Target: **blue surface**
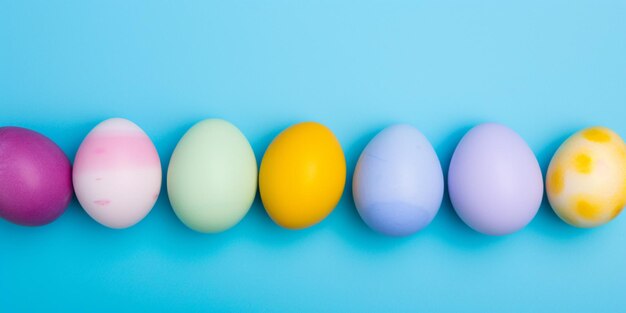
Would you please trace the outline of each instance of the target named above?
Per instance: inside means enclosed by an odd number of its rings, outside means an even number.
[[[503,122],[519,132],[537,154],[544,171],[552,154],[565,138],[582,127],[602,123],[626,137],[626,2],[622,1],[425,1],[112,1],[6,1],[0,1],[0,124],[30,127],[54,139],[72,159],[86,133],[102,119],[120,115],[135,121],[152,137],[165,166],[178,139],[194,122],[209,116],[231,120],[248,136],[259,160],[272,137],[290,124],[305,120],[321,121],[335,131],[345,150],[350,175],[360,152],[375,133],[393,122],[413,123],[431,140],[446,168],[457,141],[471,126],[484,121]],[[156,207],[142,223],[123,231],[106,229],[90,219],[74,201],[60,220],[41,228],[26,228],[0,221],[0,312],[58,309],[65,311],[209,310],[226,311],[292,311],[555,312],[623,311],[626,306],[626,213],[606,226],[592,230],[575,229],[560,221],[545,203],[532,223],[520,233],[499,238],[481,235],[466,227],[452,211],[448,198],[432,224],[420,233],[404,239],[382,237],[368,229],[357,215],[348,187],[339,206],[323,223],[305,231],[289,231],[272,224],[258,200],[241,224],[220,235],[203,235],[187,229],[174,215],[163,190]]]

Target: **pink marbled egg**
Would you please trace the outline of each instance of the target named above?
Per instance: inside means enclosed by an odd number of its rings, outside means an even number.
[[[113,228],[127,228],[139,222],[150,212],[156,201],[160,191],[162,176],[160,159],[153,143],[143,130],[131,121],[120,118],[113,118],[104,121],[97,125],[86,137],[81,144],[77,152],[73,168],[73,183],[76,195],[81,205],[92,218],[103,225]]]

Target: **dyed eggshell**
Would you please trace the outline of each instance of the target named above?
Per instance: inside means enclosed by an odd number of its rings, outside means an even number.
[[[353,195],[358,212],[368,226],[381,233],[394,236],[402,236],[411,234],[420,230],[431,222],[440,208],[443,196],[444,184],[442,169],[436,153],[428,140],[414,127],[407,125],[395,125],[385,129],[372,139],[363,151],[356,165],[353,180]]]
[[[66,155],[55,143],[43,135],[28,129],[17,127],[0,127],[0,217],[16,224],[27,226],[38,226],[47,224],[58,218],[65,210],[72,198],[71,165]]]
[[[291,126],[278,135],[268,147],[262,160],[259,176],[259,182],[260,194],[267,213],[280,226],[291,229],[299,229],[311,226],[323,220],[338,204],[344,189],[346,174],[346,166],[344,154],[339,142],[329,128],[315,122],[305,122]]]
[[[499,235],[510,234],[523,228],[534,218],[541,204],[543,195],[543,180],[541,170],[534,154],[524,140],[516,133],[504,125],[488,123],[474,127],[462,139],[455,150],[450,164],[448,176],[448,185],[451,202],[460,218],[469,226],[479,232],[490,235]]]
[[[161,166],[158,154],[152,142],[142,129],[132,122],[121,118],[113,118],[104,121],[99,124],[88,134],[79,147],[75,159],[73,173],[73,182],[76,195],[81,205],[92,218],[102,224],[111,228],[127,228],[139,222],[150,212],[158,197],[161,185]]]
[[[202,232],[212,233],[224,231],[236,225],[248,212],[255,198],[257,186],[257,165],[254,153],[248,141],[238,128],[226,121],[218,119],[207,119],[196,124],[181,138],[174,151],[168,168],[167,187],[169,198],[174,211],[181,221],[190,228]]]
[[[616,217],[623,209],[626,204],[626,147],[624,141],[615,133],[608,128],[600,127],[591,127],[583,130],[573,135],[562,144],[550,162],[546,178],[546,186],[549,202],[558,216],[569,224],[579,227],[594,227],[605,224]]]

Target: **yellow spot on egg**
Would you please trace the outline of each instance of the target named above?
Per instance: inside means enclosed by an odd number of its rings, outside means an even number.
[[[594,127],[585,130],[582,132],[582,136],[588,140],[591,141],[600,143],[609,142],[611,139],[611,134],[606,130],[601,127]]]
[[[564,188],[565,183],[563,170],[559,167],[557,166],[551,174],[547,182],[547,186],[546,187],[549,191],[555,195],[556,195],[562,192]]]
[[[591,173],[592,169],[592,160],[590,156],[586,154],[583,153],[577,154],[574,159],[574,168],[580,173],[587,174]]]
[[[597,220],[601,212],[597,205],[595,205],[588,201],[584,199],[580,199],[579,201],[578,199],[576,206],[576,210],[579,215],[585,219],[590,220]]]

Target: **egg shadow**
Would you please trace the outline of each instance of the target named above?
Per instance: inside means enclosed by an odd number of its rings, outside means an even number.
[[[348,166],[348,170],[346,182],[346,187],[340,205],[332,215],[338,218],[337,222],[342,224],[335,227],[338,234],[348,242],[350,246],[362,252],[372,254],[385,253],[403,248],[412,245],[419,246],[421,242],[428,239],[435,230],[436,232],[437,226],[429,226],[414,234],[398,237],[385,235],[371,229],[361,218],[355,206],[352,191],[352,187],[354,171],[359,158],[362,152],[370,141],[385,128],[399,123],[382,123],[365,131],[360,131],[355,139],[351,140],[351,144],[347,145],[345,149]]]
[[[342,197],[338,206],[329,217],[334,225],[334,231],[338,234],[340,238],[345,240],[348,245],[354,248],[358,248],[364,252],[372,253],[394,249],[401,247],[415,239],[410,236],[402,237],[394,237],[385,235],[375,231],[368,226],[361,218],[355,205],[352,190],[352,186],[355,167],[362,152],[370,141],[385,128],[395,123],[382,123],[366,131],[360,131],[359,136],[355,139],[351,140],[349,145],[344,145],[344,150],[347,164],[346,183]]]
[[[60,146],[69,160],[73,167],[76,153],[86,135],[103,119],[94,118],[89,121],[46,125],[43,127],[40,125],[32,129],[44,128],[49,130],[42,133]],[[72,198],[63,214],[51,224],[64,224],[71,229],[79,229],[85,232],[88,237],[92,228],[96,228],[95,232],[98,232],[101,225],[91,218],[84,210],[79,203],[73,189],[72,192]]]
[[[593,229],[586,229],[577,227],[570,225],[561,219],[554,211],[550,205],[545,188],[545,183],[548,167],[553,156],[564,141],[576,132],[585,127],[579,126],[573,126],[566,131],[560,132],[557,137],[551,140],[536,153],[537,159],[541,168],[544,181],[544,189],[541,207],[539,209],[537,214],[533,220],[525,229],[531,232],[538,233],[545,236],[546,235],[555,240],[562,241],[566,241],[587,235],[595,230]]]
[[[66,223],[69,231],[74,231],[80,234],[99,244],[114,244],[116,240],[120,240],[131,231],[128,229],[119,230],[106,227],[94,220],[82,207],[73,190],[72,199],[64,214],[59,218],[64,219],[63,223]],[[64,141],[65,145],[64,150],[73,166],[76,154],[84,139],[94,127],[109,117],[104,117],[98,116],[82,122],[74,122],[70,124],[64,124],[59,130],[64,136]],[[72,134],[70,137],[66,134]]]
[[[250,210],[242,222],[242,226],[249,230],[253,234],[253,239],[260,244],[266,246],[276,249],[280,249],[297,244],[304,240],[308,240],[315,235],[321,224],[318,224],[308,228],[296,230],[288,229],[280,226],[273,221],[264,208],[260,194],[260,189],[257,188],[255,199]],[[276,123],[280,126],[275,127],[259,136],[251,138],[251,144],[254,150],[258,169],[260,169],[261,163],[266,150],[274,139],[284,130],[293,125],[303,121],[297,120],[286,120],[280,123]]]
[[[241,234],[236,227],[222,233],[204,233],[196,231],[186,226],[178,217],[171,206],[167,192],[167,171],[171,157],[179,141],[189,129],[203,119],[195,119],[177,123],[175,127],[159,136],[159,144],[157,148],[161,161],[163,178],[159,197],[152,211],[143,222],[148,223],[152,233],[158,234],[156,239],[163,253],[169,257],[187,260],[202,259],[220,252],[232,244]]]
[[[459,217],[451,203],[448,186],[448,171],[452,157],[457,146],[463,137],[470,130],[484,121],[472,121],[454,130],[441,141],[436,144],[435,149],[440,160],[444,176],[444,192],[442,204],[439,211],[432,224],[424,230],[429,232],[438,240],[444,241],[446,244],[451,245],[458,249],[473,251],[489,248],[502,242],[507,240],[511,236],[491,236],[483,234],[471,228]]]

